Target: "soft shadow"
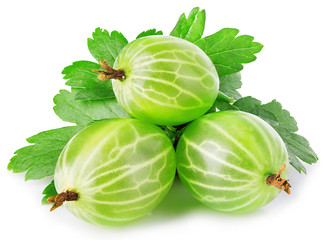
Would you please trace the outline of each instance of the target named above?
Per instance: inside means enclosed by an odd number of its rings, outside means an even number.
[[[209,208],[201,203],[193,197],[183,185],[177,175],[172,186],[166,197],[164,199],[152,212],[145,216],[137,220],[132,223],[128,224],[130,226],[151,224],[160,222],[179,218],[191,213],[196,212],[212,212],[212,209]]]
[[[192,211],[201,210],[209,210],[209,208],[202,204],[191,195],[183,185],[179,178],[177,176],[169,192],[163,201],[153,210],[151,214],[151,218],[156,217],[160,218],[165,217],[171,218],[172,217],[177,217],[183,215]]]

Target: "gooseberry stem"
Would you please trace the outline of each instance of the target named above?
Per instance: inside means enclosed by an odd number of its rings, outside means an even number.
[[[125,79],[125,74],[124,70],[119,69],[117,70],[113,69],[108,63],[106,60],[102,60],[104,61],[100,61],[100,66],[106,70],[102,70],[94,69],[91,71],[95,72],[100,73],[98,77],[99,80],[106,81],[112,79],[120,80],[121,81]]]
[[[235,101],[234,99],[229,97],[225,94],[221,92],[219,92],[217,96],[217,99],[219,99],[225,102],[232,103],[236,102]]]
[[[72,191],[66,190],[66,191],[59,194],[58,195],[49,197],[47,200],[48,203],[54,203],[54,204],[50,210],[51,211],[52,211],[59,207],[66,201],[75,201],[79,198],[78,193]]]
[[[280,189],[285,191],[288,194],[290,194],[291,190],[290,192],[291,185],[288,182],[288,180],[286,180],[280,177],[281,173],[285,170],[286,166],[284,163],[279,170],[277,174],[273,174],[267,177],[266,179],[266,183],[271,186],[273,186]]]

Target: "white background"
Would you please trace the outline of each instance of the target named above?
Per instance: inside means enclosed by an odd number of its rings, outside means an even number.
[[[325,186],[326,158],[325,135],[325,88],[326,22],[324,1],[311,0],[253,1],[248,0],[202,1],[187,0],[183,1],[124,1],[120,0],[110,1],[1,1],[0,8],[1,87],[0,102],[1,106],[0,197],[0,239],[179,239],[326,239],[325,227],[326,201]],[[41,192],[51,179],[24,182],[24,174],[14,174],[5,169],[15,150],[26,145],[25,138],[42,131],[67,125],[54,115],[52,98],[60,89],[65,88],[61,73],[62,68],[77,60],[93,60],[87,49],[87,39],[95,28],[99,26],[107,29],[121,31],[130,42],[142,31],[155,27],[167,34],[172,30],[180,14],[184,12],[188,13],[196,5],[206,10],[207,16],[205,35],[211,34],[224,27],[234,27],[241,30],[240,34],[252,35],[265,46],[255,63],[247,64],[242,72],[243,87],[241,91],[242,95],[251,95],[265,102],[276,98],[297,119],[300,129],[299,133],[306,137],[321,159],[316,165],[307,165],[308,174],[299,174],[292,168],[290,174],[290,181],[293,187],[291,195],[281,194],[272,202],[265,207],[253,213],[245,215],[229,215],[221,214],[202,206],[190,197],[182,186],[175,186],[169,196],[152,214],[129,226],[121,228],[107,228],[86,223],[76,218],[63,207],[50,214],[48,206],[41,206]]]

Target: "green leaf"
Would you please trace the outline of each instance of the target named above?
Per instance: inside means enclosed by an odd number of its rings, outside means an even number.
[[[45,195],[42,200],[42,204],[48,204],[47,199],[52,196],[56,196],[58,194],[55,188],[54,181],[53,181],[44,189],[45,190],[41,193]]]
[[[261,101],[258,100],[249,96],[250,97],[245,97],[238,100],[232,105],[236,107],[240,110],[251,113],[257,116],[258,116],[267,122],[274,127],[278,125],[279,123],[277,117],[272,113],[266,110],[261,107]]]
[[[222,92],[229,97],[234,99],[236,100],[240,98],[241,98],[241,96],[237,89],[240,89],[242,85],[240,73],[233,73],[235,74],[231,74],[220,77],[220,80],[219,91]]]
[[[93,121],[111,118],[125,118],[130,116],[119,106],[116,99],[92,100],[94,101],[84,100],[75,100],[75,94],[79,92],[72,88],[72,92],[65,90],[61,90],[59,94],[54,97],[54,104],[55,102],[54,110],[57,115],[64,121],[75,123],[80,126],[85,126]]]
[[[291,164],[297,171],[301,173],[301,171],[305,173],[306,175],[307,173],[307,172],[305,168],[298,158],[291,152],[288,151],[289,160]]]
[[[241,71],[243,68],[243,63],[249,63],[255,60],[256,58],[255,54],[261,51],[263,45],[257,42],[253,42],[254,38],[248,35],[244,35],[236,37],[239,32],[239,30],[231,28],[224,28],[216,33],[201,39],[194,43],[203,50],[209,57],[212,61],[220,77]]]
[[[221,111],[234,110],[238,110],[238,108],[231,104],[227,102],[217,98],[214,103],[212,107],[209,112],[216,112],[216,108],[217,109]]]
[[[120,33],[116,31],[112,31],[111,34],[106,30],[102,30],[101,28],[96,28],[92,35],[93,38],[89,38],[88,41],[88,47],[90,52],[95,59],[99,61],[106,60],[107,60],[110,66],[113,66],[115,59],[123,48],[128,44],[128,42],[126,38]]]
[[[144,31],[137,36],[136,39],[148,36],[157,35],[163,35],[163,32],[161,31],[156,31],[155,27],[154,29],[149,29],[151,30]]]
[[[267,104],[261,106],[268,111],[272,112],[278,119],[279,125],[274,128],[278,131],[280,135],[285,142],[288,148],[297,158],[309,164],[316,163],[318,159],[317,155],[310,146],[306,138],[295,133],[298,130],[297,123],[287,110],[283,109],[281,104],[275,100]]]
[[[299,135],[295,133],[298,129],[297,124],[295,120],[290,114],[287,110],[283,109],[281,104],[275,100],[263,105],[259,100],[251,97],[246,97],[240,99],[235,102],[233,106],[237,107],[239,110],[251,113],[260,117],[269,123],[278,133],[283,140],[287,148],[289,156],[289,160],[292,166],[299,172],[304,171],[302,172],[306,173],[305,167],[301,164],[300,160],[305,162],[309,164],[316,163],[318,159],[317,155],[310,146],[309,142],[304,137]]]
[[[184,13],[180,16],[178,21],[176,25],[170,34],[172,36],[178,37],[187,40],[191,42],[194,42],[198,40],[202,37],[204,30],[206,17],[205,10],[200,11],[199,7],[194,7],[191,11],[187,19]]]
[[[56,163],[59,156],[64,147],[71,138],[78,132],[83,128],[74,126],[71,126],[45,131],[35,135],[27,139],[28,143],[33,144],[20,149],[15,152],[15,156],[11,158],[10,162],[8,165],[8,170],[12,170],[15,174],[16,173],[26,172],[25,177],[26,180],[31,180],[40,179],[48,176],[53,175]]]
[[[279,126],[280,128],[284,128],[290,132],[294,132],[298,131],[297,123],[287,110],[283,109],[282,110],[282,105],[275,100],[274,100],[269,103],[262,105],[262,109],[263,108],[273,113],[278,118],[279,122]]]
[[[98,79],[98,74],[92,71],[94,69],[102,69],[99,64],[87,61],[76,61],[71,65],[66,67],[61,73],[65,75],[64,78],[69,80],[65,84],[79,91],[75,94],[75,99],[90,100],[95,100],[111,98],[116,98],[112,88],[112,81],[102,81]]]
[[[231,104],[234,102],[234,98],[231,98],[225,94],[223,92],[219,91],[218,95],[214,102],[212,106],[208,111],[207,113],[210,113],[215,112],[218,110],[222,111],[231,110],[238,110],[238,108]]]

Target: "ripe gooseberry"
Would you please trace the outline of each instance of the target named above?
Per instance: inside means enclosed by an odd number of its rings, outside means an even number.
[[[177,170],[182,182],[192,195],[201,202],[214,209],[225,212],[248,212],[263,206],[272,200],[279,194],[282,189],[290,194],[289,183],[282,178],[287,178],[288,174],[286,170],[282,172],[288,164],[288,157],[285,145],[280,137],[272,127],[261,119],[251,114],[237,111],[226,111],[208,114],[196,120],[188,126],[178,142],[177,149]]]
[[[192,43],[182,39],[169,36],[148,36],[136,40],[128,44],[118,55],[112,68],[104,61],[100,63],[106,71],[94,70],[101,73],[99,78],[103,80],[115,79],[112,84],[117,99],[122,108],[133,117],[149,122],[160,125],[178,125],[186,123],[199,117],[209,110],[216,98],[218,93],[219,80],[215,67],[207,55],[198,47]]]
[[[55,188],[61,194],[49,198],[48,201],[54,203],[52,210],[61,205],[65,202],[65,206],[75,215],[89,222],[107,225],[117,223],[124,223],[140,217],[148,213],[162,200],[169,190],[174,179],[176,168],[175,151],[169,139],[161,129],[151,124],[145,123],[135,119],[110,119],[96,122],[80,132],[66,145],[57,163],[54,176]]]

